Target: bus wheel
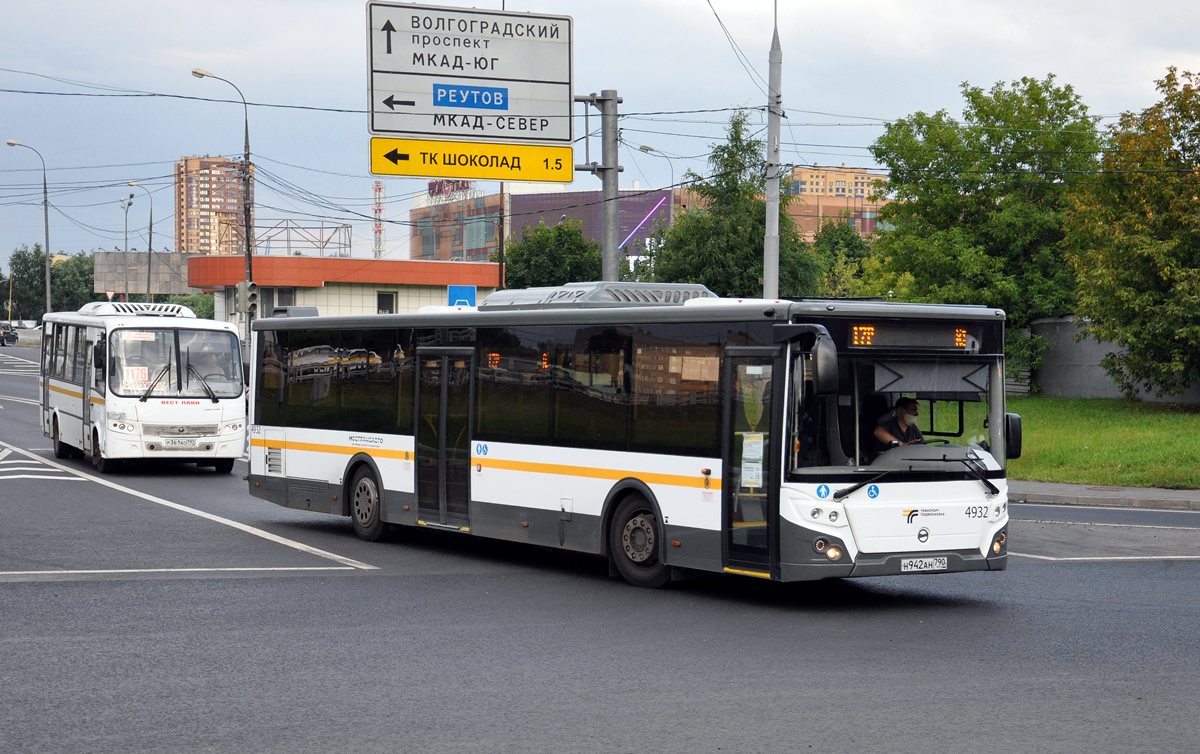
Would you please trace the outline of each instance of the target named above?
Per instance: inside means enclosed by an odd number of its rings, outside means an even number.
[[[232,471],[234,464],[234,459],[230,458],[223,459],[217,459],[214,464],[215,471],[219,474],[227,474]]]
[[[654,508],[640,494],[626,498],[618,507],[613,517],[609,533],[609,549],[617,569],[625,580],[635,586],[655,588],[665,585],[670,579],[670,567],[661,561],[662,550]]]
[[[61,441],[58,419],[54,416],[53,421],[53,448],[54,456],[59,459],[65,459],[71,456],[72,447]]]
[[[97,433],[93,439],[91,460],[93,465],[101,474],[110,474],[115,472],[119,465],[119,461],[112,459],[105,458],[101,454],[99,438]]]
[[[357,536],[366,541],[378,541],[384,539],[388,529],[381,517],[381,498],[379,486],[370,468],[363,465],[356,473],[351,486],[350,505],[350,514],[353,526]]]

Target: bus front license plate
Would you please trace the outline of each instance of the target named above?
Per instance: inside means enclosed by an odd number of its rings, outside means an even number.
[[[168,438],[163,440],[164,447],[169,448],[191,448],[196,446],[196,441],[191,439],[172,439]]]
[[[913,572],[939,571],[948,569],[947,557],[933,557],[931,558],[907,558],[901,560],[901,573]]]

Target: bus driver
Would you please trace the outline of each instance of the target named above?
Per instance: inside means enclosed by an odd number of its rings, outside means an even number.
[[[875,437],[887,447],[905,446],[924,442],[923,434],[916,425],[919,409],[917,401],[911,398],[900,398],[896,403],[894,409],[880,417],[874,432]]]

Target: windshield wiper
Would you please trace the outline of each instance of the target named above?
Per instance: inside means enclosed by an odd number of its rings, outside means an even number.
[[[840,490],[834,492],[832,496],[834,500],[839,500],[858,490],[865,486],[880,480],[902,469],[889,469],[873,477],[855,484],[850,487]]]
[[[976,457],[954,458],[949,458],[943,454],[942,459],[902,459],[905,460],[918,460],[948,463],[961,462],[969,472],[985,485],[990,494],[995,495],[999,494],[999,489],[987,479],[985,475],[978,467],[975,462]]]
[[[187,372],[196,377],[213,403],[219,402],[214,390],[209,385],[207,382],[193,366],[189,361],[186,366]]]
[[[146,402],[148,398],[163,376],[165,376],[169,370],[171,365],[169,363],[162,368],[146,390],[139,399],[140,402]]]

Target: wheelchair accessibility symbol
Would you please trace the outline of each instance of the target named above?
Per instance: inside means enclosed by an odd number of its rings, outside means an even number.
[[[867,491],[870,498],[874,499],[879,496],[880,491],[878,485],[873,484],[868,487]]]
[[[823,499],[829,496],[830,492],[830,489],[827,485],[823,484],[817,488],[816,492],[819,498]]]

